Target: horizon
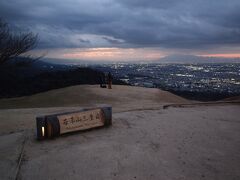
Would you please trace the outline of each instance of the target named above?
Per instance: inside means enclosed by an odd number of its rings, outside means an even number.
[[[104,59],[100,60],[76,59],[55,58],[43,57],[43,61],[56,64],[82,64],[103,64],[108,63],[106,64],[117,63],[166,63],[175,63],[173,64],[192,63],[190,62],[191,60],[193,64],[194,63],[240,63],[240,57],[236,56],[231,57],[227,56],[218,56],[212,55],[214,56],[208,55],[196,55],[176,54],[171,54],[173,55],[168,55],[164,56],[159,59],[151,60],[146,60],[142,59],[132,60],[127,59],[123,60],[108,60]],[[195,62],[194,59],[187,59],[187,63],[184,59],[181,58],[199,58]],[[176,61],[180,60],[179,61],[179,62]]]
[[[143,61],[154,61],[166,56],[178,54],[191,55],[206,57],[235,58],[240,58],[240,25],[238,20],[240,16],[239,10],[240,6],[240,1],[236,0],[229,1],[223,0],[214,0],[210,3],[199,0],[193,1],[189,0],[177,1],[178,0],[150,2],[146,0],[137,1],[103,0],[93,0],[89,1],[83,0],[71,0],[67,2],[60,0],[54,0],[50,2],[46,0],[38,2],[32,0],[16,1],[2,0],[0,3],[0,17],[6,21],[14,31],[30,31],[39,35],[39,44],[31,53],[35,55],[40,55],[44,54],[46,58],[71,59],[93,61],[138,61],[140,58]]]

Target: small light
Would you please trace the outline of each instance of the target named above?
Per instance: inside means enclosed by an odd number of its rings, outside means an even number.
[[[42,135],[44,138],[45,134],[45,130],[43,126],[42,128]]]

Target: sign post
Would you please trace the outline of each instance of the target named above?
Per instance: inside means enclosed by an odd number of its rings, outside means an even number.
[[[57,114],[43,116],[39,116],[36,118],[37,132],[37,139],[39,140],[43,140],[43,139],[56,137],[62,134],[78,131],[90,129],[100,127],[106,126],[110,126],[112,123],[112,110],[111,106],[105,106],[103,107],[91,108],[83,109],[79,111]]]

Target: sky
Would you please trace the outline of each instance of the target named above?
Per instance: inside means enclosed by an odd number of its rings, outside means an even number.
[[[144,60],[157,60],[162,57],[174,54],[184,54],[219,57],[240,57],[240,0],[132,0],[31,0],[0,0],[0,17],[9,23],[12,28],[17,31],[31,31],[39,35],[39,42],[37,47],[33,53],[38,54],[43,54],[47,57],[52,58],[91,60],[127,61]]]

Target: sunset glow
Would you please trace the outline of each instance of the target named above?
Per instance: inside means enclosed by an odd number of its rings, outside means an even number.
[[[67,48],[62,48],[51,50],[37,50],[31,51],[31,54],[38,56],[44,54],[44,57],[48,58],[71,59],[78,60],[101,61],[150,61],[159,60],[164,57],[169,55],[180,54],[179,52],[171,51],[159,48],[119,48],[113,47],[111,48],[73,48],[65,49]],[[217,53],[201,54],[197,52],[185,52],[184,55],[194,55],[203,57],[226,58],[240,58],[240,53]]]
[[[68,52],[66,52],[62,54],[62,58],[69,59],[76,59],[95,60],[122,60],[120,61],[129,60],[155,60],[160,58],[164,56],[164,53],[158,51],[158,50],[143,48],[135,48],[137,49],[129,48],[84,48],[80,49],[75,49]]]

